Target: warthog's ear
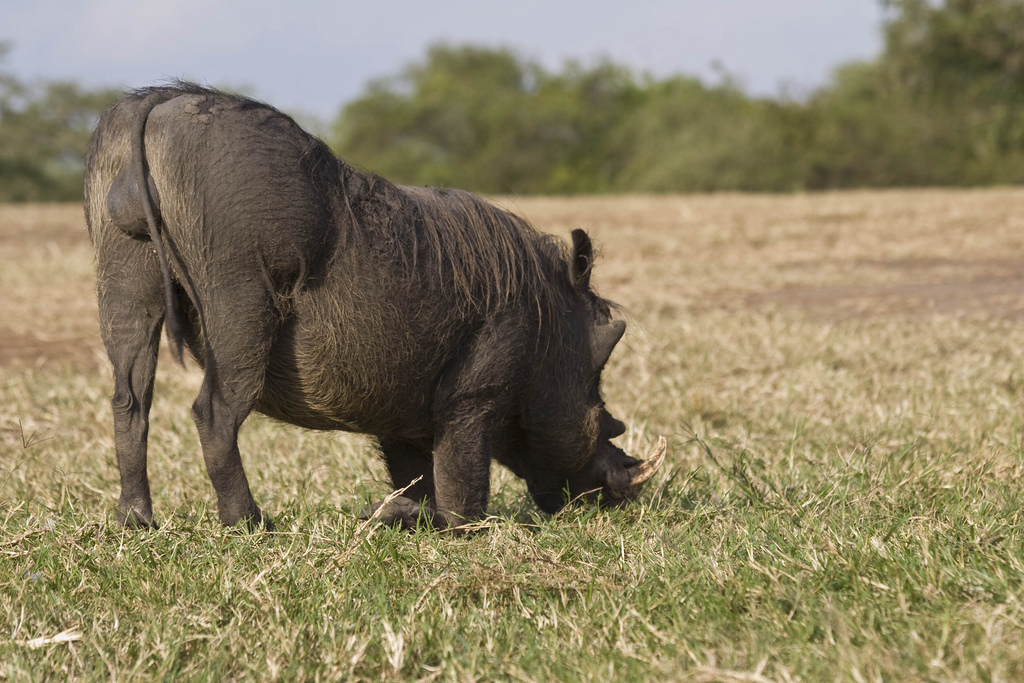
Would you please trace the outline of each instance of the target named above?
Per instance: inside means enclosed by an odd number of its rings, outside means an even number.
[[[585,231],[581,229],[574,229],[571,234],[573,246],[573,254],[571,266],[572,285],[578,289],[588,289],[593,263],[593,249],[591,240]]]

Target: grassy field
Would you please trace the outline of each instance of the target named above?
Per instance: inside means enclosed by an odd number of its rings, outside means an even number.
[[[520,481],[495,467],[488,528],[465,539],[359,525],[360,506],[389,492],[383,466],[362,436],[306,432],[253,416],[242,430],[241,447],[256,497],[277,522],[278,532],[244,534],[219,526],[189,409],[202,375],[162,362],[150,437],[150,468],[159,532],[124,532],[113,520],[118,489],[109,403],[110,375],[98,337],[91,255],[79,206],[0,207],[0,679],[169,679],[629,681],[1014,681],[1024,679],[1024,419],[1024,190],[893,192],[782,196],[648,197],[502,200],[543,230],[565,236],[575,226],[588,229],[604,251],[594,279],[602,294],[621,303],[632,325],[605,375],[605,395],[614,412],[627,421],[626,450],[643,451],[662,433],[670,440],[667,464],[637,504],[621,510],[572,509],[550,518],[535,511]]]

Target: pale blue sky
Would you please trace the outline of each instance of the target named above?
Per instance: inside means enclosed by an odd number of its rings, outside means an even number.
[[[333,119],[342,103],[357,96],[369,79],[394,74],[404,65],[422,57],[427,46],[438,41],[508,46],[553,68],[569,57],[589,61],[603,57],[660,76],[681,72],[717,81],[712,64],[718,61],[752,93],[773,95],[783,86],[801,94],[823,84],[838,63],[875,56],[881,48],[880,25],[882,13],[878,0],[583,0],[396,0],[392,2],[305,0],[0,0],[0,40],[14,45],[2,68],[24,79],[76,79],[88,85],[141,86],[170,77],[185,77],[217,85],[244,86],[278,107]]]

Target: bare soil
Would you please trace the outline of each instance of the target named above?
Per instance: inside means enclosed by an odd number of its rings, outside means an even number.
[[[791,286],[748,296],[746,302],[755,307],[776,304],[804,309],[812,314],[827,317],[882,315],[900,316],[934,314],[1002,318],[1018,320],[1024,319],[1024,257],[1006,259],[912,259],[878,260],[856,265],[864,269],[886,270],[894,273],[898,281],[886,283],[873,283],[826,286]]]
[[[77,364],[91,367],[99,364],[100,358],[97,354],[97,350],[93,348],[98,340],[83,338],[58,338],[52,339],[40,338],[30,333],[19,333],[0,326],[0,366],[22,364],[40,365],[48,362],[68,360]]]

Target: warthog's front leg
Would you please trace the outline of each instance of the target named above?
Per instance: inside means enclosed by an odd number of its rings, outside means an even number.
[[[515,361],[518,356],[515,351],[525,340],[521,320],[511,316],[491,321],[477,333],[465,356],[453,367],[435,394],[434,415],[433,474],[436,510],[432,520],[437,528],[458,527],[482,518],[486,513],[489,496],[490,469],[496,435],[503,425],[502,416],[508,416],[512,410],[511,402],[518,393],[522,370]]]
[[[493,432],[491,416],[487,413],[463,417],[450,421],[437,436],[434,449],[435,513],[433,517],[434,526],[441,529],[461,526],[480,519],[485,515],[488,501]]]
[[[387,502],[378,502],[366,507],[361,514],[362,519],[373,517],[385,525],[398,525],[406,529],[413,529],[422,522],[431,522],[433,515],[435,494],[432,456],[429,444],[419,444],[401,439],[383,437],[378,440],[395,490],[403,493]]]
[[[490,452],[493,438],[492,417],[473,408],[472,412],[442,423],[434,440],[433,456],[421,449],[415,449],[383,439],[384,453],[396,490],[409,485],[418,477],[423,477],[398,496],[386,502],[372,504],[363,510],[359,517],[366,519],[373,517],[386,524],[400,524],[402,528],[415,528],[423,523],[437,529],[454,528],[479,519],[486,513],[490,484]]]

